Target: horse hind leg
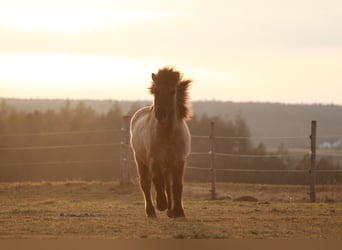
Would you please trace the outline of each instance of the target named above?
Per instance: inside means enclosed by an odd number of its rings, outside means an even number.
[[[183,184],[183,182],[184,162],[182,162],[174,169],[173,176],[172,187],[171,185],[173,200],[173,205],[172,214],[173,218],[181,217],[185,217],[184,210],[182,204]]]
[[[137,162],[139,173],[140,184],[142,191],[144,195],[145,203],[145,208],[146,214],[148,218],[156,218],[156,215],[154,207],[152,202],[151,195],[151,179],[148,167],[141,162],[137,160]]]

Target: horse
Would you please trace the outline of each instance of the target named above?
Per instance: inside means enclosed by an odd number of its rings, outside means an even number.
[[[157,73],[151,73],[152,83],[149,89],[154,98],[153,103],[149,106],[139,109],[132,117],[130,125],[131,145],[139,176],[140,187],[144,196],[145,204],[145,211],[148,218],[157,218],[156,213],[151,197],[151,186],[153,182],[156,193],[156,206],[159,211],[165,211],[167,208],[167,216],[171,218],[185,217],[184,210],[182,203],[183,183],[183,178],[186,162],[191,150],[191,136],[186,121],[191,117],[191,110],[188,98],[188,88],[192,80],[183,80],[182,74],[172,68],[165,67],[159,69]]]

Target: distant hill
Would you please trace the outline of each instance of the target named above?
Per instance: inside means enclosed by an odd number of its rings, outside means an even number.
[[[224,102],[197,102],[194,106],[195,112],[199,114],[206,113],[212,115],[221,115],[226,118],[232,118],[236,115],[241,115],[246,121],[251,131],[253,137],[281,137],[306,136],[309,138],[311,127],[311,120],[317,120],[317,136],[320,137],[318,142],[338,140],[342,140],[342,106],[314,104],[315,105],[297,104],[263,103],[246,103]],[[282,143],[290,147],[300,146],[301,147],[310,147],[309,139],[289,139],[282,139]],[[269,146],[275,146],[280,144],[279,140],[266,139],[268,140],[257,140],[263,142]],[[340,135],[331,137],[330,135]],[[329,137],[322,138],[324,135]]]
[[[259,139],[254,140],[255,143],[263,142],[270,147],[276,147],[282,143],[287,147],[302,147],[309,148],[309,140],[311,120],[317,120],[318,126],[317,131],[319,138],[319,142],[342,140],[342,106],[314,104],[315,105],[297,104],[265,103],[257,103],[249,102],[245,103],[233,102],[209,101],[195,101],[193,105],[194,114],[200,116],[204,114],[211,116],[218,115],[225,119],[233,119],[239,115],[245,119],[253,137],[278,137],[307,136],[307,138]],[[3,100],[9,105],[14,107],[19,110],[27,112],[31,112],[35,110],[58,110],[65,105],[66,100],[24,99],[13,99],[1,98],[0,101]],[[152,101],[136,101],[94,100],[81,100],[86,104],[98,112],[106,112],[114,106],[118,105],[124,114],[140,106],[149,105]],[[70,100],[72,105],[76,105],[80,100]]]

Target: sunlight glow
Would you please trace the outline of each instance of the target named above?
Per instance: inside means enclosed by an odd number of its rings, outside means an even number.
[[[46,97],[50,98],[111,99],[127,99],[132,100],[136,99],[145,100],[151,98],[148,89],[151,81],[150,77],[152,72],[156,72],[164,64],[160,61],[137,60],[122,58],[99,56],[73,56],[65,54],[0,54],[0,67],[2,71],[0,75],[0,91],[2,96],[9,97],[20,97],[24,98],[35,97],[42,98]],[[207,96],[215,96],[215,90],[220,89],[223,96],[226,85],[238,78],[236,74],[204,68],[198,68],[185,65],[178,65],[174,67],[185,73],[184,78],[191,78],[194,82],[192,89],[192,99],[203,99]],[[206,84],[214,81],[216,88],[212,88],[212,84]]]
[[[150,95],[147,89],[150,83],[150,74],[160,67],[160,62],[153,62],[111,57],[99,56],[73,56],[65,54],[18,54],[14,55],[10,54],[0,54],[0,67],[2,71],[0,75],[0,91],[2,96],[9,97],[14,96],[24,98],[32,97],[41,98],[71,98],[110,99],[114,98],[119,99],[149,99]]]
[[[137,10],[61,10],[57,11],[55,10],[42,11],[34,10],[11,10],[1,11],[0,9],[0,27],[8,28],[20,31],[36,32],[55,33],[59,33],[82,32],[94,30],[103,30],[130,25],[134,23],[141,22],[151,21],[169,17],[177,14],[176,12]]]
[[[2,77],[8,75],[20,80],[43,81],[59,82],[60,81],[68,81],[72,82],[77,81],[92,81],[94,80],[103,81],[107,79],[111,76],[130,76],[130,69],[133,68],[135,73],[145,72],[143,70],[139,70],[138,62],[133,60],[118,59],[109,57],[91,56],[74,56],[59,54],[20,54],[16,55],[0,55],[0,66],[3,70]]]
[[[342,103],[342,77],[340,68],[342,64],[342,25],[341,1],[304,1],[261,0],[231,1],[215,0],[210,2],[193,0],[185,1],[129,0],[125,1],[113,0],[14,0],[8,1],[0,0],[0,97],[83,98],[146,99],[151,98],[147,89],[151,80],[149,75],[164,66],[173,66],[193,80],[191,91],[191,100],[270,101],[274,102],[327,103]]]

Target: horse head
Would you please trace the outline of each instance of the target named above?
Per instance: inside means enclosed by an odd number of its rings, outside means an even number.
[[[150,91],[154,96],[154,106],[153,104],[156,119],[161,122],[168,119],[175,112],[177,101],[177,86],[179,82],[180,78],[180,73],[168,68],[164,68],[159,70],[157,74],[152,73],[151,78],[152,76],[152,86],[150,87]]]

